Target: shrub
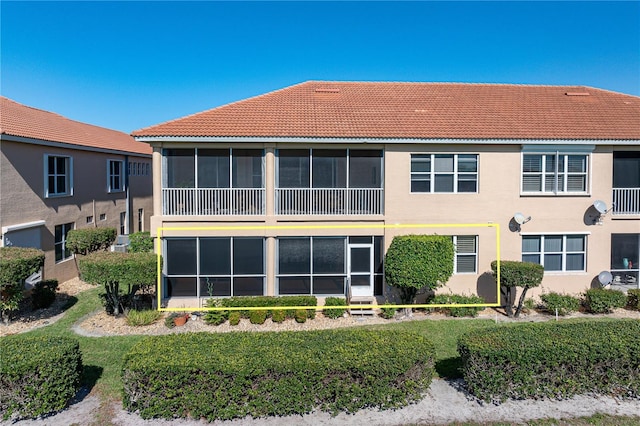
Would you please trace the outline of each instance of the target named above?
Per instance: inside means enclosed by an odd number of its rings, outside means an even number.
[[[317,298],[314,296],[282,296],[278,297],[268,296],[242,296],[217,299],[211,299],[219,302],[208,302],[211,303],[219,303],[221,307],[233,307],[237,308],[246,307],[261,307],[267,309],[269,316],[272,310],[267,308],[294,306],[311,306],[315,307],[317,304]],[[294,318],[294,309],[285,309],[286,318]],[[315,318],[315,308],[306,310],[309,318]],[[248,319],[250,310],[240,310],[242,317]]]
[[[421,399],[431,382],[434,370],[434,346],[423,336],[402,331],[350,329],[346,330],[321,330],[308,332],[222,333],[188,333],[165,336],[150,336],[137,343],[124,358],[123,369],[124,409],[138,411],[142,418],[190,418],[212,421],[247,417],[283,416],[308,413],[316,410],[336,413],[340,411],[351,412],[364,408],[390,409],[403,406]]]
[[[346,311],[346,308],[338,308],[330,309],[325,307],[330,306],[347,306],[346,298],[332,297],[326,297],[323,311],[323,315],[329,318],[335,319],[343,316]]]
[[[2,357],[0,364],[0,416],[4,419],[34,418],[64,409],[79,388],[82,371],[82,363],[78,340],[64,337],[36,337],[12,336],[0,339],[0,353]]]
[[[500,265],[500,286],[506,289],[505,311],[509,317],[518,317],[522,310],[527,291],[531,288],[537,287],[541,284],[544,274],[544,266],[534,263],[517,261],[501,260]],[[511,303],[512,295],[515,287],[520,287],[522,290],[515,312]],[[497,260],[491,262],[491,267],[494,277],[497,277]]]
[[[584,393],[595,393],[636,398],[640,396],[640,323],[635,320],[608,320],[610,321],[552,322],[517,324],[473,331],[461,337],[458,342],[458,350],[462,359],[464,379],[468,390],[478,398],[488,401],[503,401],[508,398],[518,399],[565,398]]]
[[[626,296],[622,291],[608,289],[594,288],[586,291],[585,298],[585,306],[587,310],[592,313],[611,313],[616,308],[621,308],[625,306],[627,302]]]
[[[477,304],[481,304],[485,303],[484,299],[475,295],[468,296],[453,294],[438,294],[428,303],[433,304],[457,304],[462,305]],[[481,310],[485,309],[482,307],[470,307],[461,306],[459,307],[453,307],[435,308],[434,310],[442,312],[453,317],[476,317]]]
[[[266,320],[267,315],[267,311],[265,310],[253,310],[251,311],[250,312],[249,319],[252,324],[263,324]]]
[[[208,324],[213,325],[219,325],[224,323],[230,316],[230,312],[226,310],[208,310],[202,319]],[[208,299],[206,303],[206,307],[213,308],[219,308],[223,306],[223,299]],[[231,311],[234,312],[239,312],[237,311]]]
[[[142,252],[152,252],[154,247],[153,246],[153,238],[151,237],[149,232],[137,232],[129,235],[129,244],[128,251],[135,253]]]
[[[286,318],[286,314],[284,310],[278,309],[274,310],[273,310],[271,314],[271,318],[274,323],[280,323],[284,322]]]
[[[580,306],[580,300],[577,298],[570,295],[565,295],[553,292],[542,294],[541,299],[547,311],[551,313],[555,313],[557,309],[557,314],[563,316],[579,310]]]
[[[294,318],[297,323],[305,323],[307,319],[307,311],[305,310],[299,309],[295,311],[295,313]]]
[[[138,290],[155,286],[157,278],[157,256],[152,253],[95,252],[81,258],[78,263],[82,279],[92,284],[103,285],[105,291],[103,299],[107,313],[116,316],[123,312],[131,306],[135,295]]]
[[[394,317],[397,310],[397,308],[393,307],[382,307],[381,310],[381,316],[385,319],[391,319]]]
[[[132,326],[146,326],[155,323],[162,315],[159,311],[155,310],[129,310],[126,316],[126,321],[127,325]]]
[[[36,272],[44,266],[45,259],[45,255],[43,251],[33,248],[11,247],[0,247],[0,317],[8,322],[11,311],[17,310],[23,298],[24,280]]]
[[[239,311],[233,311],[229,313],[229,321],[230,325],[235,326],[239,325],[241,319],[241,315]]]
[[[408,304],[413,303],[417,292],[424,288],[433,290],[445,284],[453,273],[453,266],[455,250],[451,237],[434,235],[407,235],[394,237],[385,257],[385,279],[388,284],[400,289],[403,303]]]
[[[631,289],[627,291],[627,307],[631,309],[638,310],[640,310],[640,289]]]
[[[74,229],[69,231],[66,238],[65,247],[73,253],[76,254],[86,255],[93,252],[107,249],[112,245],[116,238],[117,232],[115,228],[86,228],[82,229]]]
[[[32,291],[31,296],[31,300],[33,309],[42,309],[47,308],[54,302],[56,295],[56,291],[58,288],[58,280],[44,280],[37,283]]]

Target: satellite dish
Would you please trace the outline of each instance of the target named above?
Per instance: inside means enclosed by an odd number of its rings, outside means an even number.
[[[516,223],[520,225],[524,224],[530,220],[531,220],[531,217],[525,217],[522,213],[518,212],[514,214],[514,219]]]
[[[605,202],[601,200],[597,200],[593,203],[593,207],[601,214],[606,214],[607,212],[607,207]]]
[[[612,283],[613,279],[613,278],[612,274],[608,271],[601,271],[598,276],[598,280],[602,286],[606,286]]]

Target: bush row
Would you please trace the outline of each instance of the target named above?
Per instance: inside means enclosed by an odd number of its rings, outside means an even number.
[[[123,372],[124,395],[123,406],[130,411],[138,410],[142,418],[204,418],[208,420],[241,418],[249,415],[254,417],[279,416],[308,413],[316,409],[336,413],[340,411],[352,412],[367,407],[396,408],[418,400],[430,384],[434,370],[434,345],[422,336],[410,333],[382,330],[321,330],[302,333],[291,332],[250,334],[246,333],[192,333],[149,337],[135,345],[125,357]]]
[[[33,418],[64,409],[79,388],[82,369],[81,355],[78,340],[60,337],[11,337],[0,338],[0,353],[2,357],[0,364],[0,416],[4,419]]]
[[[439,294],[429,301],[430,304],[458,304],[462,305],[469,304],[482,304],[486,303],[484,299],[478,296],[474,295],[469,296],[453,294]],[[434,311],[441,312],[454,317],[464,317],[462,316],[476,317],[480,311],[482,311],[485,307],[469,307],[459,306],[461,307],[431,308]]]
[[[503,401],[507,399],[567,398],[573,395],[591,392],[627,397],[640,397],[640,322],[636,320],[606,320],[608,321],[527,323],[484,329],[465,334],[458,342],[458,348],[463,364],[463,374],[468,390],[478,398],[488,401]]]
[[[292,318],[301,317],[301,313],[296,314],[296,310],[292,309],[285,309],[285,307],[306,306],[313,306],[314,308],[301,311],[306,312],[306,318],[315,319],[315,306],[317,305],[317,298],[314,296],[282,296],[278,297],[270,296],[241,296],[239,297],[233,297],[207,300],[206,307],[216,307],[221,308],[232,307],[236,308],[245,307],[264,307],[264,319],[271,317],[273,319],[273,313],[279,311],[284,311],[285,318]],[[216,311],[209,311],[205,314],[204,319],[208,324],[218,325],[223,323],[228,319],[231,311],[225,310],[220,310]],[[239,310],[240,318],[252,319],[252,315],[255,321],[259,321],[259,319],[263,314],[261,310]],[[277,323],[282,314],[278,312],[276,315]],[[268,308],[280,307],[282,309],[270,309]],[[254,323],[263,323],[264,321]]]

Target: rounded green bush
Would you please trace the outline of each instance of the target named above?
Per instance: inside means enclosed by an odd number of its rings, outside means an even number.
[[[284,322],[286,318],[286,314],[284,310],[278,309],[273,311],[272,310],[271,318],[274,323],[280,323]]]
[[[335,319],[343,316],[346,311],[346,308],[327,308],[330,306],[347,306],[346,298],[332,297],[327,297],[325,300],[324,308],[322,312],[324,316],[330,318]]]
[[[622,292],[617,290],[596,288],[587,290],[585,296],[585,304],[586,308],[589,312],[598,314],[607,313],[611,313],[615,309],[624,307],[627,302],[627,296]]]
[[[235,326],[239,325],[241,318],[241,313],[238,311],[231,311],[229,314],[229,321],[230,325]]]
[[[252,310],[249,315],[249,319],[252,324],[263,324],[266,320],[267,315],[267,311],[265,310]]]
[[[294,318],[297,323],[305,323],[307,319],[308,315],[307,310],[299,309],[295,311],[295,313]]]
[[[564,316],[579,310],[581,303],[579,299],[570,295],[565,295],[553,292],[549,293],[541,294],[541,299],[547,311],[553,314],[557,311],[558,315]]]

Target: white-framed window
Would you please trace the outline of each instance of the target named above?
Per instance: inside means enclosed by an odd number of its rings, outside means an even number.
[[[584,234],[549,234],[545,235],[522,235],[522,261],[536,263],[543,265],[546,272],[552,271],[553,272],[586,271],[586,262],[587,236]]]
[[[45,179],[45,197],[66,196],[73,195],[73,158],[69,156],[53,155],[45,154],[44,162],[45,172],[44,171]]]
[[[106,215],[105,213],[101,213],[99,216],[99,220],[101,221],[105,221],[106,219]]]
[[[121,160],[107,160],[107,174],[108,192],[120,192],[124,191],[124,162]]]
[[[588,194],[589,155],[582,153],[566,153],[557,152],[553,153],[522,153],[522,193],[541,194]]]
[[[477,236],[473,235],[466,236],[453,236],[453,241],[456,251],[454,265],[454,274],[460,274],[470,273],[475,274],[477,271]]]
[[[70,230],[74,228],[74,223],[65,223],[67,224],[56,225],[54,231],[54,242],[55,262],[58,263],[66,260],[72,258],[72,254],[66,247],[66,243],[67,235]]]
[[[411,154],[411,193],[478,193],[478,154]]]
[[[88,224],[92,224],[94,221],[94,217],[92,216],[87,216],[86,219],[86,223]]]

